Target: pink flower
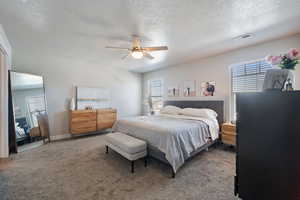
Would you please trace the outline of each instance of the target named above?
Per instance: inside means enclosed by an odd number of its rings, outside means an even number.
[[[294,48],[290,50],[286,56],[291,59],[299,59],[300,53],[298,49]]]
[[[299,54],[300,53],[298,49],[295,48],[291,50],[291,51],[293,55],[293,56],[297,57]]]
[[[281,63],[282,59],[282,57],[280,56],[274,56],[271,61],[273,65],[277,65]]]
[[[268,60],[266,61],[273,65],[277,65],[281,63],[282,59],[282,57],[280,56],[267,56],[266,60]]]

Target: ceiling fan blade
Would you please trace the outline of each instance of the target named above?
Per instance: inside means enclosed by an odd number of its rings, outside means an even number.
[[[150,54],[146,52],[143,52],[143,54],[146,58],[150,59],[154,59],[154,57]]]
[[[109,46],[104,47],[107,48],[114,49],[127,50],[131,50],[131,49],[124,47],[117,47]]]
[[[168,50],[168,47],[166,46],[159,46],[155,47],[143,47],[142,50],[147,51],[159,51]]]
[[[127,58],[130,54],[130,53],[126,55],[121,58],[123,60]]]

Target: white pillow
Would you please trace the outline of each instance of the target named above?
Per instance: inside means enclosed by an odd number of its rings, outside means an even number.
[[[169,106],[171,105],[163,107],[160,111],[161,114],[168,114],[175,115],[179,115],[182,110],[181,108],[174,106]]]
[[[190,108],[186,108],[181,110],[180,114],[188,116],[201,117],[207,118],[211,118],[215,119],[218,115],[214,110],[210,109],[202,109]]]

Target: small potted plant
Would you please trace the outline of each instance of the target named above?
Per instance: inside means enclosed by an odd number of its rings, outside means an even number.
[[[267,70],[264,82],[263,89],[264,90],[283,90],[288,82],[290,89],[294,84],[294,76],[292,70],[294,70],[298,63],[299,65],[300,54],[299,50],[294,48],[295,49],[291,49],[288,53],[282,55],[276,56],[269,56],[266,58],[267,62],[273,65],[273,66],[277,66],[277,68],[275,68]]]

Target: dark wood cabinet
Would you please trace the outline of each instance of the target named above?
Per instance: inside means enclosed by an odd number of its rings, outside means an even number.
[[[237,149],[236,166],[235,189],[236,194],[243,200],[300,200],[300,91],[292,92],[272,92],[250,93],[243,93],[237,94]]]

